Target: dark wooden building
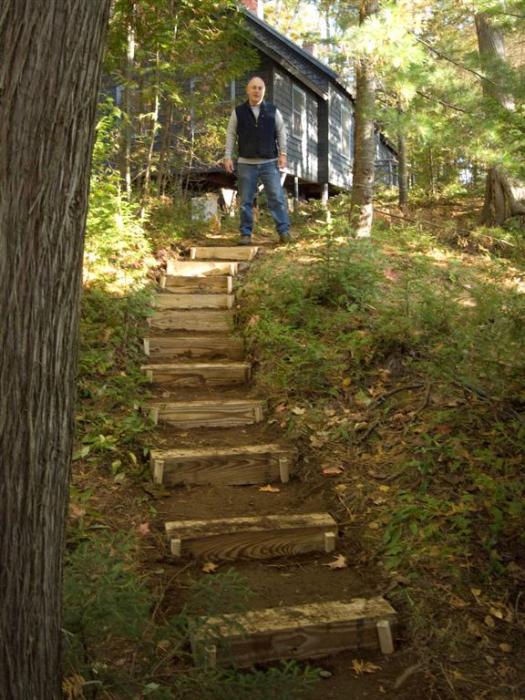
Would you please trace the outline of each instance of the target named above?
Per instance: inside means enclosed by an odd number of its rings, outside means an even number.
[[[266,98],[279,108],[288,126],[288,166],[290,180],[296,178],[304,194],[320,193],[327,185],[331,192],[351,189],[354,145],[354,98],[343,84],[336,73],[310,53],[287,38],[264,21],[257,13],[257,3],[252,0],[245,0],[244,4],[250,9],[245,10],[249,39],[258,53],[259,63],[254,69],[266,83],[267,89]],[[395,150],[379,130],[376,134],[376,179],[385,185],[397,185],[397,159]],[[246,79],[233,83],[230,92],[232,103],[238,103],[246,99],[245,90]]]

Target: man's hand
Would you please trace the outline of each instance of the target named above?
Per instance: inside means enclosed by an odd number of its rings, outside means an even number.
[[[286,170],[287,166],[287,158],[286,154],[280,154],[278,158],[278,166],[280,170]]]
[[[224,159],[223,163],[225,170],[229,173],[233,173],[234,171],[234,164],[232,159]]]

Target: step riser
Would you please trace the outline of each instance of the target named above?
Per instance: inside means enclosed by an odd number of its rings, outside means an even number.
[[[262,421],[264,414],[263,405],[253,406],[240,405],[234,408],[225,404],[212,407],[189,405],[183,407],[176,405],[172,407],[165,405],[152,409],[151,416],[154,422],[166,423],[178,428],[209,427],[227,428],[258,423]]]
[[[258,247],[192,247],[190,250],[190,260],[216,260],[243,261],[247,262],[253,260],[258,251]]]
[[[155,482],[169,487],[185,484],[194,484],[248,485],[278,482],[287,482],[291,471],[290,458],[279,458],[273,455],[260,455],[247,458],[242,456],[224,457],[215,457],[213,461],[200,459],[160,460],[153,460],[152,468]]]
[[[213,667],[217,661],[242,667],[284,659],[315,659],[349,650],[381,649],[384,653],[393,653],[392,632],[398,622],[395,610],[383,598],[371,598],[313,604],[288,608],[284,607],[251,611],[242,615],[226,615],[218,619],[212,618],[192,631],[191,638],[193,655],[196,663]],[[390,637],[390,644],[385,644],[385,636]]]
[[[219,332],[229,332],[233,330],[233,313],[229,311],[192,312],[164,310],[166,311],[157,311],[149,320],[150,327],[157,330],[174,331]]]
[[[164,275],[161,279],[161,287],[166,293],[187,294],[191,294],[195,293],[199,294],[231,294],[233,289],[233,278],[230,276],[189,277],[185,276]]]
[[[254,559],[259,560],[290,556],[317,551],[323,552],[333,551],[337,534],[337,525],[330,516],[267,516],[263,518],[237,518],[219,521],[185,521],[165,524],[172,555],[177,556],[189,555],[199,560],[218,561],[234,561],[240,559]]]
[[[181,359],[220,359],[241,360],[244,356],[244,344],[242,339],[209,337],[172,338],[168,337],[150,338],[144,340],[145,353],[154,361],[165,361]]]
[[[163,370],[145,369],[149,381],[168,387],[181,386],[190,386],[194,387],[203,386],[226,386],[242,384],[249,382],[250,378],[250,365],[241,365],[232,367],[222,366],[206,368],[181,368],[169,370]]]
[[[186,277],[207,276],[211,277],[225,275],[236,275],[239,267],[237,262],[201,261],[189,260],[191,261],[170,261],[167,265],[167,274],[173,276],[182,276]]]
[[[155,307],[160,310],[199,309],[232,309],[234,302],[234,295],[229,294],[161,294],[156,297],[155,303]]]

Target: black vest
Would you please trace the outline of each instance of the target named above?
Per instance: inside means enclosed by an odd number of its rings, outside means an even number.
[[[277,143],[276,122],[275,118],[276,108],[273,104],[263,101],[260,105],[259,116],[257,122],[248,101],[236,107],[238,144],[239,156],[245,158],[259,158],[272,159],[278,157]]]

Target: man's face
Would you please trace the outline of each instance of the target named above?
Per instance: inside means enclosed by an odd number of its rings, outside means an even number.
[[[255,105],[259,104],[263,101],[265,93],[265,85],[262,79],[258,78],[253,78],[248,84],[246,90],[249,101],[251,105]]]

